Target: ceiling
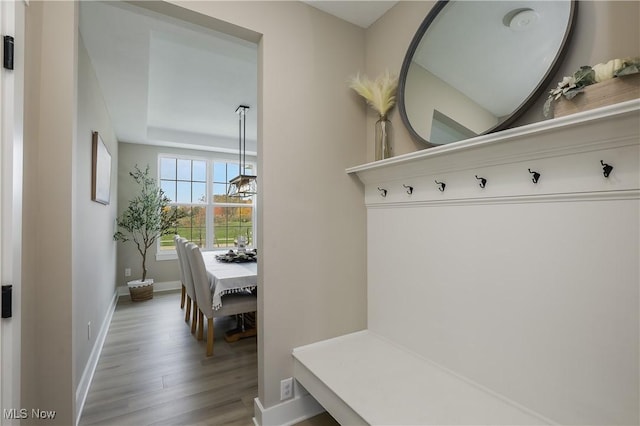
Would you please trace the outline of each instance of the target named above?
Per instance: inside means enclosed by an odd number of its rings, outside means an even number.
[[[247,152],[256,152],[257,90],[257,45],[230,36],[154,13],[123,2],[80,2],[80,32],[97,76],[118,140],[126,142],[233,152],[237,152],[238,140],[238,117],[234,112],[241,103],[251,107],[247,114]]]
[[[301,0],[305,3],[318,9],[363,28],[367,28],[388,11],[392,7],[398,2],[396,1],[368,1],[364,0],[354,1],[339,1],[317,0]]]
[[[92,2],[80,2],[80,33],[96,74],[118,140],[125,142],[234,153],[238,151],[238,117],[234,112],[239,105],[248,105],[246,132],[247,154],[255,155],[257,151],[257,83],[258,56],[257,45],[228,35],[172,18],[123,2]],[[365,28],[376,20],[397,2],[393,1],[304,1],[309,5]]]

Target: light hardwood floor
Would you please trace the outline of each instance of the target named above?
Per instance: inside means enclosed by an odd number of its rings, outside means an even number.
[[[184,322],[184,311],[179,308],[180,293],[157,293],[151,301],[133,303],[122,297],[118,303],[88,395],[79,425],[224,425],[253,426],[253,400],[257,395],[257,346],[255,336],[229,344],[222,338],[224,331],[235,326],[234,318],[219,318],[215,320],[214,356],[207,358],[205,354],[205,342],[199,342],[191,335],[189,326]],[[339,424],[326,413],[301,423],[310,426],[333,426]]]

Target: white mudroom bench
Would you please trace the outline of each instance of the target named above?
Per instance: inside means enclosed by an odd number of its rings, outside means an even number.
[[[342,425],[501,425],[566,424],[619,425],[640,424],[640,313],[640,101],[638,99],[470,139],[347,169],[362,182],[367,213],[367,329],[293,349],[294,378]]]
[[[374,332],[364,330],[295,349],[293,355],[295,360],[294,376],[315,399],[343,425],[529,425],[552,424],[549,420],[534,413],[415,354]]]

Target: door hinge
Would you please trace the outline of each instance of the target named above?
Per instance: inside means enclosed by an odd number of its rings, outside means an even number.
[[[14,70],[14,39],[12,36],[4,35],[3,58],[3,65],[5,69]]]
[[[12,318],[12,285],[2,285],[1,298],[1,318]]]

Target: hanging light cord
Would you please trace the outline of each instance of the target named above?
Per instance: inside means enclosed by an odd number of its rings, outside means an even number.
[[[242,118],[244,114],[244,110],[240,109],[238,113],[239,113],[239,170],[238,174],[241,175],[243,174],[242,167],[243,169],[243,162],[242,164],[243,158],[242,131]]]
[[[242,169],[240,174],[245,174],[246,164],[246,118],[245,114],[247,109],[243,109],[242,116],[242,123],[243,127],[242,136],[242,157],[243,155],[242,162]]]
[[[241,105],[235,110],[239,115],[239,175],[244,175],[246,166],[246,111],[249,107],[245,105]]]

